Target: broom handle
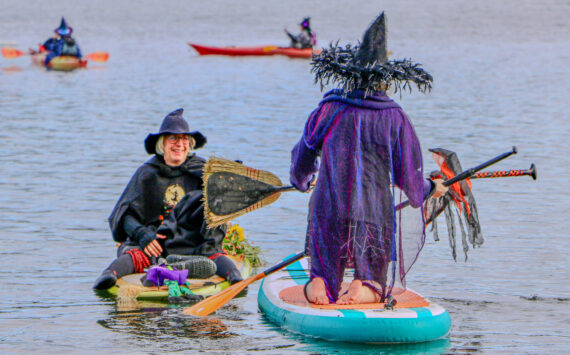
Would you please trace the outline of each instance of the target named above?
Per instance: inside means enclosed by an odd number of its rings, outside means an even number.
[[[278,186],[280,187],[275,186],[273,191],[276,192],[290,191],[294,191],[297,190],[294,186],[290,185],[288,186]]]

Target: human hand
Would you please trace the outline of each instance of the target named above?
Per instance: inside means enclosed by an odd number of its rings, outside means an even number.
[[[164,239],[168,238],[165,236],[160,234],[156,234],[156,239],[152,240],[144,249],[144,251],[148,256],[152,256],[157,257],[161,255],[163,250],[160,244],[157,239]]]
[[[436,179],[432,181],[436,184],[435,190],[432,196],[434,198],[438,198],[446,194],[449,188],[447,186],[443,185],[444,180],[442,179]]]
[[[309,184],[309,189],[305,192],[307,193],[311,192],[315,187],[317,183],[317,175],[313,175],[313,177]]]

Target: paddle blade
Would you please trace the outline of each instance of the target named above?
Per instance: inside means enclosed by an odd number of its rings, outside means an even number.
[[[258,274],[248,278],[231,286],[219,293],[199,302],[183,311],[183,313],[188,315],[203,316],[209,315],[219,309],[246,288],[250,284],[287,266],[299,260],[305,256],[305,252],[303,251],[295,254],[290,257]]]
[[[221,292],[215,295],[209,297],[204,300],[199,302],[192,306],[184,309],[183,313],[187,315],[202,316],[206,316],[216,311],[222,307],[241,292],[249,285],[261,277],[259,275],[266,276],[262,273],[249,278],[234,284]]]
[[[106,62],[109,58],[109,53],[107,52],[94,52],[87,55],[85,57],[95,62]]]
[[[26,54],[26,53],[16,49],[15,48],[3,47],[1,51],[3,57],[4,57],[8,59],[12,59],[17,58]]]

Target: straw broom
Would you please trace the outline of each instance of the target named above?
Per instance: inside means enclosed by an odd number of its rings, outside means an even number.
[[[205,218],[209,228],[213,228],[240,216],[273,203],[280,197],[281,192],[295,190],[294,186],[284,186],[277,176],[269,172],[249,167],[237,162],[212,156],[203,168],[204,192],[204,208]]]

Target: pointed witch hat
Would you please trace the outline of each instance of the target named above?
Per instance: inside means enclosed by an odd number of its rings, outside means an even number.
[[[362,42],[354,46],[349,44],[344,47],[332,43],[328,49],[324,49],[320,54],[313,56],[312,65],[312,71],[315,75],[315,83],[320,83],[322,90],[326,85],[335,84],[346,93],[356,90],[362,90],[368,93],[385,90],[393,85],[395,93],[408,88],[411,92],[411,87],[414,83],[420,92],[431,91],[432,76],[423,69],[419,63],[415,63],[408,59],[396,60],[388,60],[387,45],[386,20],[383,11],[374,21],[366,31]]]
[[[72,31],[73,31],[72,27],[69,27],[66,22],[64,18],[62,16],[61,22],[59,27],[53,31],[61,36],[67,36],[71,35]]]
[[[207,142],[207,137],[198,131],[190,131],[188,123],[183,116],[184,108],[180,108],[166,115],[157,133],[150,133],[145,140],[145,148],[148,154],[156,154],[156,144],[160,136],[166,134],[179,134],[190,135],[195,140],[195,144],[191,149],[196,150],[202,148]]]
[[[304,28],[310,29],[310,17],[306,17],[298,24]]]

